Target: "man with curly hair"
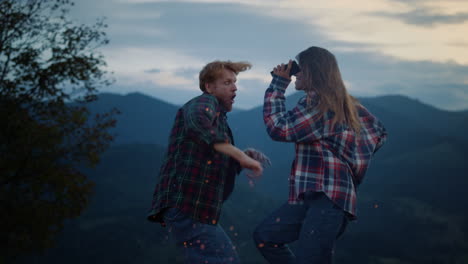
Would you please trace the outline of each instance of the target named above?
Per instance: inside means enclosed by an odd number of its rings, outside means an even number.
[[[249,177],[259,177],[263,170],[262,166],[270,161],[262,153],[252,149],[242,151],[235,147],[231,130],[227,122],[226,113],[232,110],[237,89],[236,84],[238,73],[250,68],[252,64],[245,62],[215,61],[206,65],[199,74],[199,85],[203,94],[190,100],[178,110],[170,137],[167,153],[160,170],[158,182],[155,189],[152,206],[148,217],[150,221],[159,222],[169,227],[177,245],[183,249],[186,263],[239,263],[239,258],[230,239],[218,223],[223,203],[229,196],[233,189],[235,177],[243,167],[250,170]]]

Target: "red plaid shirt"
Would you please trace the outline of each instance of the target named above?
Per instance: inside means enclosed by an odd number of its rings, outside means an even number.
[[[222,205],[232,191],[236,174],[241,170],[238,162],[226,155],[216,151],[213,147],[213,143],[225,142],[234,144],[231,132],[227,122],[226,113],[213,95],[204,94],[191,100],[178,110],[171,133],[167,152],[160,170],[158,182],[155,189],[151,208],[148,216],[148,220],[163,223],[162,215],[165,209],[169,207],[179,208],[185,214],[203,223],[216,224],[219,219]]]
[[[361,132],[359,136],[344,124],[337,124],[332,128],[331,123],[334,113],[329,111],[321,116],[317,107],[317,98],[313,98],[311,108],[307,108],[306,96],[300,99],[296,107],[289,111],[285,110],[285,98],[284,94],[290,80],[274,75],[273,79],[265,94],[263,114],[268,133],[273,140],[291,142],[295,142],[295,155],[289,179],[289,204],[300,203],[304,192],[309,191],[323,192],[337,205],[349,214],[351,218],[356,218],[356,188],[361,183],[370,163],[373,154],[384,144],[387,134],[383,124],[365,108],[361,104],[357,105],[361,127]]]

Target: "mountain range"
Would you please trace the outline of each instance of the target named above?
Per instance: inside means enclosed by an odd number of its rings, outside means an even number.
[[[365,179],[358,191],[358,220],[350,224],[344,236],[337,245],[336,263],[396,264],[401,263],[468,263],[468,198],[464,195],[468,186],[468,138],[464,132],[468,127],[468,111],[452,112],[444,111],[404,96],[392,95],[369,98],[359,98],[360,102],[383,122],[388,132],[388,141],[374,158]],[[173,246],[167,230],[145,220],[146,211],[150,205],[152,193],[169,134],[178,106],[138,93],[132,93],[127,95],[101,94],[98,101],[89,106],[93,112],[104,112],[115,106],[121,111],[114,132],[117,136],[113,146],[103,155],[101,164],[94,169],[85,171],[96,184],[95,194],[89,207],[79,218],[68,223],[56,247],[43,255],[29,258],[24,262],[35,263],[182,263],[182,259]],[[227,115],[237,146],[241,148],[252,147],[259,149],[271,158],[272,166],[266,169],[262,178],[251,188],[243,174],[239,176],[233,195],[225,204],[220,223],[233,240],[243,263],[266,263],[257,251],[250,236],[255,226],[264,217],[287,199],[287,179],[294,152],[294,144],[272,141],[268,136],[263,123],[261,106],[248,110],[236,111]],[[287,105],[290,109],[299,99],[301,95],[297,93],[287,97]]]
[[[414,191],[414,186],[424,185],[427,192],[426,200],[437,203],[445,203],[455,197],[450,194],[464,192],[464,184],[468,183],[466,170],[467,166],[468,138],[464,131],[468,131],[468,111],[454,112],[444,111],[404,96],[395,95],[370,98],[359,98],[362,104],[366,107],[384,123],[389,135],[387,144],[376,156],[362,188],[377,193],[408,194]],[[178,106],[138,93],[132,93],[125,96],[110,94],[101,94],[99,101],[90,107],[95,111],[104,111],[110,106],[115,106],[121,111],[115,131],[117,135],[115,144],[126,144],[139,143],[166,146],[169,133]],[[256,188],[267,194],[273,193],[279,197],[287,197],[287,186],[283,184],[269,184],[284,182],[288,175],[294,152],[293,144],[272,141],[267,135],[262,117],[262,106],[247,110],[228,114],[228,119],[233,132],[236,144],[240,148],[253,147],[265,152],[273,162],[272,168],[266,170],[265,175]],[[286,99],[288,109],[292,108],[302,94],[296,93]],[[453,182],[462,183],[453,186]],[[386,184],[380,185],[383,180]]]

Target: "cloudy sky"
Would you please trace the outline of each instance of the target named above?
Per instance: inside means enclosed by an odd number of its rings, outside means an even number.
[[[76,21],[90,23],[99,17],[106,17],[110,44],[101,49],[117,82],[103,91],[123,94],[139,92],[176,104],[181,104],[200,93],[198,86],[198,73],[205,64],[216,59],[238,61],[245,60],[254,64],[252,69],[238,76],[238,95],[235,108],[248,109],[262,104],[263,94],[271,79],[269,73],[274,66],[296,56],[301,51],[311,46],[325,47],[336,55],[344,78],[351,95],[368,97],[391,94],[402,94],[445,110],[468,110],[468,0],[334,0],[324,1],[302,0],[142,0],[76,0],[72,15]],[[287,93],[293,93],[292,84]]]

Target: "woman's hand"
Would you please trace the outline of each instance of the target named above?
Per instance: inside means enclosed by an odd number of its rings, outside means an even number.
[[[285,67],[285,64],[277,65],[278,66],[274,68],[273,71],[274,74],[289,80],[291,80],[289,73],[292,66],[292,60],[289,60],[287,67]]]

